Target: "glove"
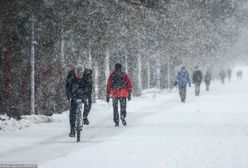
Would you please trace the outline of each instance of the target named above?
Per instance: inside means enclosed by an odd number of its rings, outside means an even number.
[[[106,96],[106,102],[109,103],[110,99],[110,97],[108,96]]]
[[[191,87],[191,83],[189,83],[189,87]]]
[[[128,97],[128,101],[132,100],[131,99],[131,94],[129,94]]]
[[[175,81],[174,84],[174,86],[177,86],[177,81]]]
[[[69,92],[67,92],[67,100],[70,101],[71,99],[71,94],[70,96]]]

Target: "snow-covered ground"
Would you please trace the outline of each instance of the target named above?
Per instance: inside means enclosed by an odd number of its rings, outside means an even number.
[[[238,81],[235,75],[232,81],[223,85],[218,81],[214,81],[208,93],[204,91],[205,86],[202,85],[200,97],[194,97],[193,87],[188,90],[186,103],[182,104],[179,100],[179,96],[176,89],[171,91],[163,90],[161,91],[154,89],[146,91],[141,97],[135,98],[130,102],[128,102],[128,109],[127,126],[115,128],[112,119],[112,110],[111,105],[99,100],[94,106],[89,117],[91,124],[83,129],[82,140],[80,143],[76,143],[76,139],[68,137],[69,129],[68,116],[68,112],[50,117],[38,116],[29,116],[18,122],[11,120],[0,121],[0,163],[37,163],[40,168],[77,168],[81,167],[94,168],[166,168],[247,168],[248,163],[248,79],[248,68],[243,68],[245,79]]]

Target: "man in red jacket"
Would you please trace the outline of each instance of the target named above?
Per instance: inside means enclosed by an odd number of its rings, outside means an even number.
[[[113,73],[109,76],[107,84],[107,92],[106,101],[109,102],[110,96],[111,95],[112,95],[113,103],[114,118],[113,118],[115,123],[115,127],[119,127],[119,117],[118,106],[118,102],[120,102],[120,118],[122,122],[123,126],[126,126],[127,124],[125,120],[126,116],[126,103],[127,105],[126,99],[131,100],[131,96],[132,86],[131,82],[127,74],[121,71],[121,63],[120,65],[119,63],[115,65],[115,69]]]

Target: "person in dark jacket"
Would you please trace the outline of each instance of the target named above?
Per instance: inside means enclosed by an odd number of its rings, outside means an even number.
[[[119,119],[118,104],[120,101],[120,118],[122,122],[123,126],[126,126],[127,124],[125,119],[127,114],[126,110],[127,104],[126,99],[131,100],[132,85],[130,80],[127,74],[123,72],[122,72],[121,68],[122,68],[121,64],[116,64],[115,67],[115,69],[109,77],[107,83],[107,92],[106,101],[109,102],[110,98],[110,96],[112,96],[113,110],[113,118],[115,125],[115,127],[119,127]]]
[[[92,82],[93,84],[92,77],[92,70],[84,68],[82,65],[78,65],[70,71],[69,72],[66,79],[66,88],[67,98],[70,102],[70,113],[69,117],[70,125],[70,131],[71,129],[69,136],[74,138],[75,134],[75,128],[74,130],[76,116],[77,104],[76,100],[79,99],[83,99],[84,104],[83,119],[83,124],[85,125],[89,125],[88,116],[89,113],[91,108],[92,100],[91,96],[92,92]]]
[[[206,87],[206,91],[209,91],[209,87],[211,82],[211,73],[208,71],[206,71],[206,74],[204,76],[204,80]]]
[[[192,81],[194,85],[195,83],[195,95],[198,96],[199,96],[200,92],[200,87],[203,77],[202,73],[199,69],[197,65],[195,68],[195,71],[193,72]]]
[[[179,89],[179,94],[181,99],[181,103],[182,102],[184,103],[186,99],[187,84],[189,84],[189,87],[191,87],[191,83],[189,77],[189,75],[185,67],[182,67],[180,71],[177,73],[175,85],[177,85]]]

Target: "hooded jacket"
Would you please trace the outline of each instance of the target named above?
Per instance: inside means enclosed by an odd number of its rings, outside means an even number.
[[[107,86],[107,96],[111,96],[110,95],[114,98],[124,98],[128,97],[129,93],[130,95],[132,91],[132,84],[127,74],[119,70],[115,70],[109,77],[108,79]]]
[[[176,78],[176,80],[178,87],[186,87],[189,82],[190,85],[190,81],[188,72],[185,70],[180,70],[177,75]]]

